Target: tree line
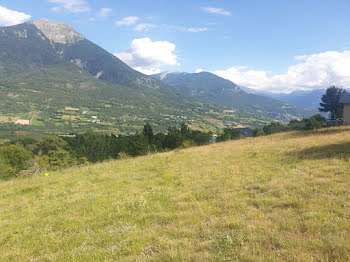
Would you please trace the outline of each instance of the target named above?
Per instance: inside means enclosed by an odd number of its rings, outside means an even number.
[[[34,165],[39,166],[41,170],[55,170],[66,167],[88,163],[95,163],[110,159],[118,159],[128,157],[134,157],[156,152],[162,152],[179,148],[184,148],[209,144],[210,142],[214,142],[212,133],[195,130],[191,130],[185,123],[178,127],[169,127],[167,132],[154,133],[150,124],[145,124],[142,132],[130,135],[110,135],[102,133],[93,132],[89,132],[67,136],[47,136],[37,140],[30,138],[14,139],[7,143],[0,146],[0,179],[9,179],[14,177],[21,173],[21,171],[30,169]],[[290,122],[289,127],[284,126],[278,122],[274,122],[264,127],[253,131],[253,136],[266,135],[287,130],[292,127],[295,129],[295,122]],[[216,137],[216,142],[221,142],[240,138],[240,133],[234,128],[224,128],[221,134]]]
[[[175,149],[208,144],[212,136],[212,132],[204,132],[190,129],[187,125],[183,124],[179,127],[169,127],[167,132],[154,133],[151,125],[145,124],[142,132],[130,135],[109,135],[101,133],[91,132],[69,136],[48,136],[38,140],[29,138],[21,139],[15,139],[0,147],[0,179],[8,179],[16,176],[23,170],[30,168],[36,162],[42,170],[54,170],[74,165],[83,164],[89,162],[94,163],[109,159],[115,159],[122,158],[127,156],[134,157],[154,152],[161,152]]]

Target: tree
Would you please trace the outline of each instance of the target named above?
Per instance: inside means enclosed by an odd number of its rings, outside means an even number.
[[[163,148],[173,149],[177,148],[181,146],[185,139],[184,135],[181,132],[181,131],[175,128],[168,127],[168,132],[164,139],[163,144]]]
[[[224,131],[224,133],[218,136],[216,140],[218,142],[226,141],[231,140],[238,139],[240,137],[240,133],[236,130],[233,128],[224,128],[223,133]]]
[[[181,123],[180,131],[181,129],[181,133],[185,134],[183,135],[188,135],[190,132],[190,130],[187,125],[183,123],[182,125]]]
[[[279,122],[271,122],[270,124],[263,127],[263,132],[268,135],[275,133],[281,132],[285,130],[285,127]]]
[[[322,112],[329,112],[330,114],[330,118],[341,118],[343,113],[343,108],[341,104],[339,104],[339,102],[340,98],[345,91],[344,89],[335,87],[336,86],[332,86],[327,89],[325,94],[321,97],[322,102],[320,104],[319,111]]]
[[[110,145],[111,144],[107,143],[103,136],[100,134],[95,133],[91,132],[88,132],[78,136],[78,139],[80,139],[80,148],[82,155],[86,157],[87,158],[89,162],[93,162],[93,163],[97,162],[102,161],[108,158],[109,147]]]
[[[61,138],[57,136],[46,136],[48,137],[44,137],[41,145],[42,153],[46,155],[51,151],[55,151],[59,149],[69,150],[69,146],[66,141],[65,141]]]
[[[148,124],[144,125],[143,131],[143,135],[148,138],[148,142],[151,144],[153,142],[153,138],[154,136],[153,131],[151,125],[147,123]]]
[[[146,136],[142,134],[136,133],[136,134],[130,137],[128,146],[127,151],[126,153],[131,156],[134,157],[141,155],[145,155],[147,153],[149,146]]]

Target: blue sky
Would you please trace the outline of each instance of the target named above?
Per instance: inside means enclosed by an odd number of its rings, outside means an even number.
[[[201,70],[210,71],[242,85],[257,89],[268,89],[272,91],[288,91],[296,89],[310,89],[335,84],[344,86],[350,84],[350,67],[350,0],[225,0],[217,1],[197,0],[187,1],[131,0],[127,1],[93,0],[0,0],[0,7],[30,15],[30,20],[44,18],[68,23],[87,38],[120,57],[132,67],[145,73],[165,71],[165,70],[195,72]],[[1,19],[2,14],[0,9],[0,24],[5,25],[5,18]],[[324,77],[325,71],[328,77]]]

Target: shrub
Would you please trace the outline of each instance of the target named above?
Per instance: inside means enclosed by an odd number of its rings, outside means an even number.
[[[271,134],[281,132],[286,130],[286,128],[279,122],[271,122],[270,124],[263,127],[263,129],[264,133],[268,135]]]
[[[29,167],[31,161],[33,157],[32,153],[21,145],[17,144],[10,144],[12,145],[0,146],[0,178],[4,179],[8,179],[15,176],[19,172]]]
[[[309,119],[306,124],[305,129],[308,130],[316,130],[320,128],[321,128],[321,123],[315,118],[313,117]]]

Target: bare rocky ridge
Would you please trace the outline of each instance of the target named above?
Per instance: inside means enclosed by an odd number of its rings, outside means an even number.
[[[46,19],[39,19],[41,20],[37,20],[30,22],[30,23],[36,26],[50,41],[58,43],[67,44],[73,44],[85,39],[84,36],[77,32],[70,26],[66,24],[60,22],[50,21]]]

